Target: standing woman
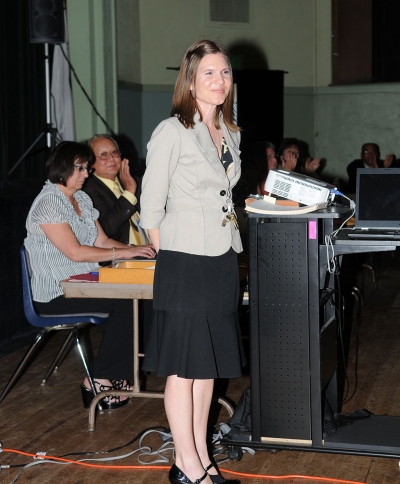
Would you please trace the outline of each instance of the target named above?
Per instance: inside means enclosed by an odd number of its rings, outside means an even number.
[[[237,313],[239,285],[237,253],[243,251],[231,198],[232,189],[240,177],[240,132],[233,119],[233,94],[232,72],[227,53],[220,44],[208,40],[201,40],[190,46],[184,54],[174,92],[172,117],[160,123],[154,132],[148,145],[147,167],[143,180],[141,223],[147,229],[158,253],[154,285],[153,320],[142,369],[167,377],[164,400],[166,412],[175,445],[176,463],[170,470],[169,479],[171,483],[230,483],[239,484],[239,480],[225,480],[211,461],[207,451],[206,437],[207,423],[215,378],[233,378],[241,375],[241,366],[245,363]]]

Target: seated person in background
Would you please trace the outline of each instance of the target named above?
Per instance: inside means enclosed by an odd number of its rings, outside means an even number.
[[[295,138],[285,138],[282,142],[278,150],[278,156],[277,154],[278,161],[281,165],[282,169],[288,171],[292,171],[313,176],[313,175],[320,165],[320,159],[312,159],[308,153],[304,152],[303,145],[305,143]]]
[[[316,172],[321,165],[321,158],[312,158],[309,152],[309,147],[307,142],[300,140],[298,140],[299,152],[300,154],[298,159],[296,171],[300,173],[314,177],[318,176]]]
[[[277,157],[282,169],[288,171],[296,171],[297,161],[300,155],[298,140],[295,138],[285,138],[281,143],[278,150]]]
[[[133,378],[133,313],[132,302],[128,300],[96,299],[65,299],[59,282],[72,276],[98,270],[98,263],[115,259],[130,259],[137,256],[152,258],[156,254],[152,246],[132,247],[110,238],[104,232],[98,220],[99,214],[88,195],[81,190],[82,186],[90,171],[94,160],[92,150],[85,144],[65,141],[59,144],[51,153],[46,165],[47,182],[33,203],[26,221],[27,236],[24,242],[32,271],[31,283],[34,305],[40,314],[65,314],[98,312],[109,313],[109,317],[103,328],[103,336],[97,355],[90,364],[90,370],[97,392],[112,388],[127,389],[127,381]],[[106,397],[102,402],[103,408],[113,409],[128,403],[127,397]],[[84,405],[87,409],[94,396],[86,377],[81,387]]]
[[[95,161],[93,165],[94,172],[86,181],[83,189],[91,198],[94,206],[100,213],[99,220],[106,235],[123,243],[138,246],[152,247],[147,231],[140,226],[139,202],[141,187],[141,180],[132,176],[129,169],[129,160],[121,158],[121,154],[117,143],[111,136],[104,134],[97,134],[87,141],[95,156]],[[145,344],[151,323],[152,313],[152,300],[140,300],[141,316],[140,321],[141,329],[140,334]]]
[[[268,195],[264,190],[264,186],[269,170],[277,168],[277,160],[275,152],[275,147],[270,141],[262,141],[255,144],[252,148],[250,158],[250,167],[242,176],[243,180],[245,180],[247,192],[246,197],[250,194]]]
[[[361,150],[361,159],[357,159],[351,162],[347,167],[347,171],[349,179],[348,184],[348,191],[355,194],[356,186],[357,168],[381,168],[398,167],[398,164],[395,160],[395,155],[391,154],[387,154],[384,161],[380,159],[380,149],[377,143],[363,143]]]
[[[91,198],[95,207],[100,213],[99,220],[105,232],[108,236],[127,244],[142,246],[151,243],[147,233],[140,225],[139,203],[140,193],[140,180],[131,176],[129,169],[129,161],[121,158],[121,154],[116,142],[111,136],[104,134],[97,134],[87,141],[95,156],[94,169],[94,174],[87,180],[83,189]]]

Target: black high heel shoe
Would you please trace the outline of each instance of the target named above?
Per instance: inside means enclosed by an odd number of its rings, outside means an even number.
[[[171,484],[199,484],[208,476],[207,472],[200,478],[196,480],[193,482],[174,464],[171,468],[169,472],[169,480]]]
[[[113,388],[117,389],[118,390],[133,391],[133,386],[126,380],[111,380],[111,381]]]
[[[121,400],[121,397],[104,397],[106,398],[101,399],[101,405],[104,410],[109,410],[119,408],[127,404],[130,399]],[[83,384],[81,384],[81,391],[84,408],[88,409],[94,397],[93,390],[89,389]],[[113,386],[102,385],[96,381],[94,381],[95,386],[98,387],[98,392],[110,390],[114,388]],[[113,400],[111,402],[110,398]]]
[[[217,470],[218,474],[219,475],[216,475],[208,474],[214,484],[240,484],[241,482],[240,480],[234,479],[225,479],[220,472],[218,468],[215,464],[211,462],[205,469],[206,472],[213,467]]]

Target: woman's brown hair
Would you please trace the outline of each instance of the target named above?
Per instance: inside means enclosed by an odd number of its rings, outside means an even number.
[[[178,77],[175,86],[172,104],[173,106],[171,116],[177,116],[180,122],[187,128],[194,128],[194,116],[197,110],[202,121],[201,112],[197,104],[195,97],[195,81],[199,65],[203,57],[209,54],[222,54],[227,62],[230,70],[232,74],[231,66],[226,49],[219,42],[208,40],[199,40],[191,45],[186,51],[182,60]],[[214,123],[217,128],[220,129],[219,119],[221,113],[224,121],[229,130],[235,132],[240,129],[234,122],[233,104],[234,100],[234,88],[233,83],[223,104],[216,107]],[[193,92],[189,89],[193,85]]]
[[[81,164],[86,163],[89,170],[94,163],[95,158],[91,148],[87,144],[70,141],[64,141],[57,145],[50,154],[45,166],[47,177],[50,182],[66,186],[67,181],[74,171],[74,163]]]

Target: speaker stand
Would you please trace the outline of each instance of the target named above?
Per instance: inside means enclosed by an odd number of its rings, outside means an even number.
[[[55,145],[55,140],[57,129],[53,127],[51,122],[50,105],[50,78],[49,55],[49,44],[45,42],[44,46],[45,72],[45,83],[46,105],[46,124],[44,129],[35,140],[18,160],[8,172],[7,178],[15,170],[42,138],[45,135],[47,135],[47,148],[53,149]]]

